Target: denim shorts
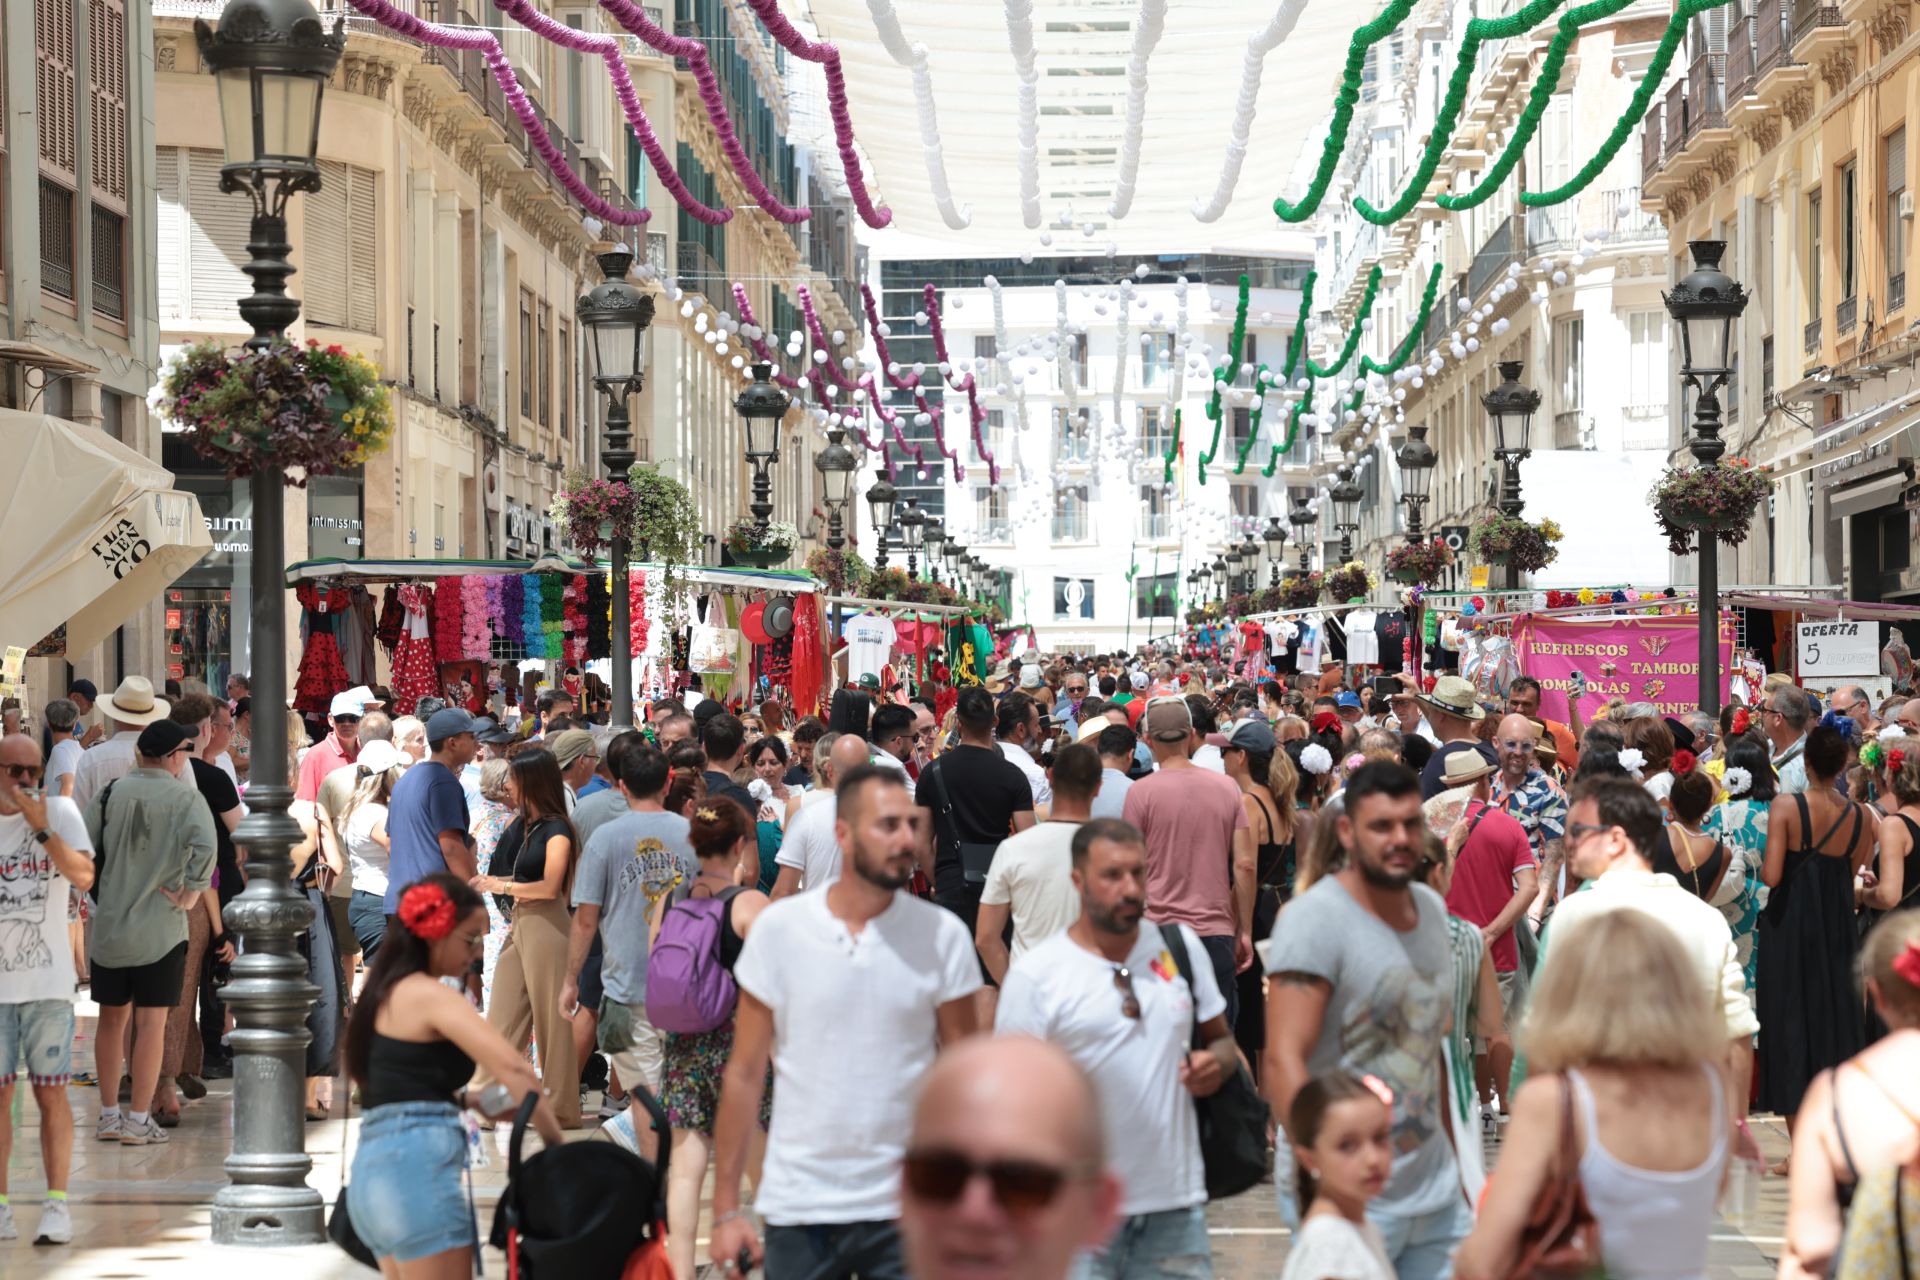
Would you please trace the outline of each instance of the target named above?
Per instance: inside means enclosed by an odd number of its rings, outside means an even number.
[[[462,1184],[467,1148],[466,1134],[457,1110],[449,1103],[396,1103],[370,1108],[363,1119],[348,1184],[347,1205],[355,1230],[376,1257],[406,1262],[478,1244],[472,1207]]]
[[[71,1082],[71,1054],[75,1025],[72,1002],[62,998],[0,1005],[0,1086],[13,1086],[23,1067],[31,1085],[44,1087],[65,1086]]]

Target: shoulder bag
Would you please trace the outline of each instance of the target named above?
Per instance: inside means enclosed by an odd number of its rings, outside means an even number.
[[[1268,1173],[1266,1135],[1270,1109],[1256,1088],[1245,1063],[1236,1049],[1234,1068],[1219,1090],[1207,1097],[1193,1097],[1208,1200],[1219,1200],[1240,1194],[1258,1184]],[[1178,925],[1161,923],[1156,926],[1191,994],[1195,989],[1190,955]],[[1193,1048],[1202,1049],[1197,998],[1194,1003]]]
[[[1537,1277],[1582,1277],[1600,1273],[1601,1259],[1599,1227],[1586,1201],[1578,1169],[1572,1081],[1562,1075],[1562,1125],[1555,1168],[1537,1194],[1522,1235],[1518,1257],[1508,1274],[1511,1280],[1526,1280]]]
[[[994,856],[999,844],[962,841],[951,802],[950,790],[945,782],[940,760],[936,759],[923,774],[923,781],[932,779],[939,794],[940,810],[952,835],[952,843],[956,850],[965,882],[970,885],[984,884]]]

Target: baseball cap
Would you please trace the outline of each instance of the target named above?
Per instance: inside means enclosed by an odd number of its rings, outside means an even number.
[[[136,745],[140,755],[150,759],[157,759],[167,755],[185,744],[190,743],[194,735],[183,727],[169,720],[163,719],[150,724],[141,730]]]
[[[447,707],[433,713],[426,723],[427,738],[430,746],[441,743],[454,736],[475,731],[474,717],[461,708]]]
[[[1149,702],[1144,713],[1145,736],[1163,742],[1183,740],[1191,734],[1193,726],[1191,711],[1184,699],[1176,697],[1155,698]]]
[[[93,682],[84,678],[79,678],[71,682],[68,693],[72,694],[77,693],[91,701],[98,701],[98,690]]]
[[[336,719],[345,717],[357,719],[364,715],[365,704],[356,692],[350,690],[334,695],[329,710],[329,719]]]
[[[1149,687],[1149,678],[1144,671],[1136,670],[1129,675],[1129,683],[1132,690],[1143,691]]]
[[[1362,703],[1357,693],[1350,690],[1340,692],[1336,699],[1336,705],[1341,708],[1362,709]]]
[[[403,766],[410,763],[409,758],[399,748],[389,741],[377,740],[363,747],[355,761],[356,766],[367,774],[383,773],[397,766]]]
[[[880,682],[877,674],[872,672],[863,672],[853,682],[855,688],[870,692],[877,692],[880,688]]]
[[[1021,670],[1019,680],[1019,686],[1023,689],[1038,689],[1043,683],[1043,674],[1038,666],[1030,665],[1024,665]]]
[[[1266,723],[1256,720],[1248,720],[1240,723],[1228,738],[1228,746],[1259,755],[1272,755],[1276,749],[1276,740],[1272,731]]]
[[[569,767],[585,756],[596,752],[596,748],[592,734],[586,730],[570,729],[550,736],[547,740],[547,746],[553,753],[562,769]]]
[[[359,702],[362,707],[385,707],[385,702],[376,696],[371,688],[365,685],[359,685],[348,690],[344,696],[353,697]]]
[[[489,746],[507,745],[518,741],[518,734],[510,727],[494,724],[486,718],[476,721],[475,730],[478,741]]]

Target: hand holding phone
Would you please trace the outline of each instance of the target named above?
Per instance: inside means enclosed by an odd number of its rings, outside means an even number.
[[[1582,671],[1575,669],[1569,673],[1569,698],[1576,699],[1583,697],[1587,693],[1586,678]]]

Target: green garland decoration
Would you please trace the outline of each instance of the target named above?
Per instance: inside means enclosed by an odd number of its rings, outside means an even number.
[[[1441,194],[1435,199],[1438,206],[1449,211],[1467,210],[1483,203],[1495,193],[1522,158],[1556,92],[1566,58],[1584,25],[1611,17],[1633,4],[1636,0],[1596,0],[1562,14],[1527,102],[1502,153],[1474,187],[1461,195]]]
[[[1270,372],[1264,363],[1257,366],[1255,381],[1257,395],[1250,417],[1250,430],[1247,438],[1239,450],[1236,461],[1231,473],[1237,476],[1243,474],[1254,442],[1259,436],[1263,417],[1266,397],[1262,385],[1262,378]]]
[[[1467,24],[1456,55],[1456,64],[1436,120],[1410,182],[1396,200],[1385,209],[1378,209],[1363,197],[1356,196],[1352,204],[1361,217],[1377,225],[1390,225],[1410,212],[1429,185],[1455,129],[1474,75],[1479,47],[1488,40],[1502,40],[1522,35],[1549,17],[1566,0],[1533,0],[1505,18],[1473,18]]]
[[[1376,372],[1389,376],[1405,365],[1416,352],[1438,294],[1439,285],[1444,272],[1444,264],[1435,262],[1411,327],[1399,346],[1395,348],[1386,363],[1375,362],[1370,356],[1363,356],[1360,367],[1363,375]]]
[[[1317,169],[1307,191],[1299,202],[1290,204],[1283,198],[1274,200],[1273,208],[1278,218],[1290,223],[1303,222],[1315,212],[1324,196],[1343,151],[1354,110],[1360,99],[1361,80],[1367,54],[1372,46],[1393,32],[1413,11],[1417,0],[1391,0],[1385,8],[1373,21],[1359,27],[1353,36],[1343,70],[1329,131]]]
[[[1303,280],[1301,301],[1296,318],[1295,329],[1290,337],[1283,371],[1289,381],[1295,376],[1305,351],[1306,338],[1318,272],[1310,269]]]
[[[1376,298],[1383,271],[1382,267],[1377,264],[1370,269],[1366,286],[1354,319],[1338,359],[1329,367],[1320,367],[1308,357],[1307,366],[1310,376],[1317,378],[1335,377],[1347,364],[1356,350],[1364,329],[1364,321],[1369,317]]]
[[[1180,446],[1181,426],[1181,409],[1176,407],[1174,413],[1172,436],[1168,450],[1163,459],[1164,469],[1163,484],[1172,484],[1174,467]]]
[[[1246,319],[1250,295],[1250,278],[1243,273],[1239,278],[1235,321],[1231,332],[1227,363],[1213,370],[1212,388],[1205,410],[1214,427],[1210,444],[1199,456],[1198,481],[1205,485],[1207,470],[1219,449],[1223,423],[1221,405],[1223,384],[1231,382],[1239,372],[1245,336]]]
[[[1685,35],[1686,29],[1692,18],[1725,4],[1729,0],[1680,0],[1629,106],[1598,151],[1578,173],[1562,186],[1546,192],[1521,191],[1519,202],[1528,207],[1542,207],[1561,203],[1578,194],[1602,174],[1639,123],[1644,119],[1652,99]]]
[[[1314,379],[1309,374],[1308,385],[1301,399],[1295,403],[1289,415],[1288,428],[1284,439],[1274,444],[1268,463],[1262,468],[1261,475],[1265,478],[1270,478],[1275,474],[1281,457],[1294,446],[1301,425],[1300,420],[1307,404],[1311,403],[1314,387]]]

